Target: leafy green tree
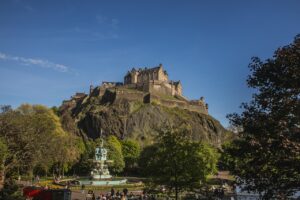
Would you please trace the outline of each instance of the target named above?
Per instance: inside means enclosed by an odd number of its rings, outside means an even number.
[[[125,171],[128,172],[133,172],[137,167],[137,162],[139,158],[141,150],[140,147],[139,143],[137,141],[129,139],[125,139],[127,140],[122,141],[122,153],[124,157],[125,165]]]
[[[94,165],[92,159],[94,158],[95,154],[96,143],[97,144],[99,144],[99,141],[96,140],[95,142],[91,140],[87,140],[83,142],[83,150],[78,161],[72,167],[73,172],[76,174],[81,175],[85,175],[83,176],[89,175],[90,172]]]
[[[71,134],[60,137],[58,137],[55,146],[56,146],[56,150],[57,156],[54,157],[55,162],[56,172],[60,175],[64,176],[64,173],[69,171],[75,163],[79,160],[80,160],[80,156],[84,151],[84,145],[81,138],[79,138]]]
[[[113,162],[110,167],[111,171],[114,173],[118,173],[122,172],[125,166],[124,158],[122,152],[122,145],[118,138],[114,136],[108,136],[107,138],[106,145],[107,149],[108,147],[108,158],[109,160],[113,160]]]
[[[249,66],[252,73],[247,80],[248,86],[256,91],[251,102],[242,104],[243,112],[240,114],[232,114],[228,116],[233,126],[242,128],[239,134],[239,138],[226,147],[226,160],[232,172],[237,178],[237,183],[246,190],[260,193],[263,199],[285,199],[296,191],[300,189],[300,35],[298,35],[292,44],[277,49],[272,58],[262,61],[258,58],[253,58]]]
[[[208,175],[216,171],[216,165],[218,158],[216,150],[208,145],[198,142],[191,141],[190,133],[186,128],[181,129],[161,131],[159,135],[158,142],[152,146],[148,147],[143,150],[139,164],[144,174],[145,175],[150,177],[155,185],[166,185],[170,191],[175,191],[176,199],[178,199],[179,192],[186,190],[190,190],[194,188],[199,187],[201,183],[205,182]]]
[[[61,126],[60,120],[57,115],[54,114],[52,110],[40,105],[33,105],[25,104],[14,110],[10,109],[0,113],[0,135],[4,140],[7,145],[9,153],[4,162],[2,173],[3,172],[7,177],[17,172],[26,173],[32,176],[33,172],[38,168],[46,172],[50,169],[53,164],[58,162],[65,164],[76,160],[80,153],[77,148],[73,145],[75,139],[63,130]]]

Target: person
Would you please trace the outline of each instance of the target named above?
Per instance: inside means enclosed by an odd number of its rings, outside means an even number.
[[[115,193],[115,192],[114,188],[111,188],[111,197],[114,197]]]
[[[119,189],[116,193],[116,197],[119,197],[120,195]]]
[[[92,196],[92,200],[96,200],[95,194],[93,192]]]
[[[130,192],[129,197],[132,198],[133,198],[134,194],[133,196],[133,192]]]
[[[127,196],[128,190],[127,188],[124,188],[123,191],[124,196]]]
[[[123,192],[121,195],[121,200],[126,200],[125,195]]]
[[[84,192],[85,186],[86,185],[82,184],[81,188],[82,190],[83,195],[85,191]]]

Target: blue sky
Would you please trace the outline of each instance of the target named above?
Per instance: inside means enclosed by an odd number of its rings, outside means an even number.
[[[162,62],[171,79],[182,81],[184,95],[190,99],[196,99],[203,95],[209,105],[209,113],[221,122],[225,126],[229,125],[225,114],[239,111],[239,105],[250,100],[252,91],[247,88],[245,81],[249,72],[247,67],[252,56],[257,56],[264,59],[272,56],[275,49],[291,42],[296,34],[300,34],[300,1],[296,0],[277,1],[273,0],[242,1],[158,0],[113,0],[109,1],[91,0],[87,1],[71,0],[46,1],[34,0],[0,0],[0,104],[8,104],[15,107],[23,103],[42,104],[49,106],[59,106],[63,100],[68,98],[76,92],[88,91],[90,84],[98,85],[103,81],[122,81],[125,73],[133,67],[155,66]]]

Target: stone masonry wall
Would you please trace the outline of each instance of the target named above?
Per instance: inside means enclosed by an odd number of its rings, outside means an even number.
[[[116,100],[122,99],[126,99],[128,100],[144,102],[144,99],[145,93],[140,91],[124,89],[117,89],[116,92]]]
[[[109,88],[107,89],[99,87],[100,88],[95,88],[93,92],[93,96],[98,96],[102,98],[102,102],[113,102],[117,100],[126,99],[130,101],[137,101],[145,103],[150,103],[154,102],[162,105],[168,107],[176,107],[206,114],[208,114],[208,112],[205,106],[206,105],[198,104],[195,102],[190,102],[184,99],[185,98],[179,99],[167,99],[163,97],[159,96],[159,94],[166,94],[165,92],[161,93],[159,92],[165,89],[170,89],[168,88],[162,88],[158,90],[151,88],[151,86],[147,85],[143,85],[143,87],[150,87],[150,92],[145,92],[137,90],[136,89],[137,85],[135,84],[131,84],[133,85],[119,86],[121,87]],[[170,91],[166,91],[166,92],[171,94]],[[157,85],[159,86],[161,87],[161,85]]]

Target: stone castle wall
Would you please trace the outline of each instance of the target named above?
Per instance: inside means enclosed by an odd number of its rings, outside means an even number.
[[[125,99],[131,101],[135,101],[144,102],[145,93],[144,93],[140,91],[131,90],[125,89],[126,90],[122,89],[118,89],[114,92],[116,92],[116,98],[115,100]]]
[[[179,93],[176,89],[175,86],[165,82],[156,80],[153,80],[148,82],[140,84],[128,84],[121,87],[123,87],[132,89],[136,89],[141,91],[153,93],[159,93],[167,95],[174,96],[179,95],[177,96],[182,96],[181,91]]]
[[[199,100],[195,101],[189,101],[181,96],[179,99],[171,95],[167,95],[164,93],[157,92],[155,88],[150,89],[151,92],[144,92],[136,89],[137,85],[133,84],[131,85],[127,85],[115,87],[97,87],[92,90],[89,96],[100,97],[102,103],[109,103],[107,102],[113,103],[114,101],[118,101],[124,99],[131,101],[138,101],[144,103],[157,103],[163,106],[170,107],[179,107],[179,108],[201,113],[208,114],[208,110],[206,106],[203,102]],[[75,100],[64,101],[63,105],[68,106],[76,104]],[[147,85],[143,85],[143,87],[152,87]],[[170,88],[163,88],[167,90]],[[161,89],[158,90],[161,91]],[[170,93],[170,91],[167,92]]]

